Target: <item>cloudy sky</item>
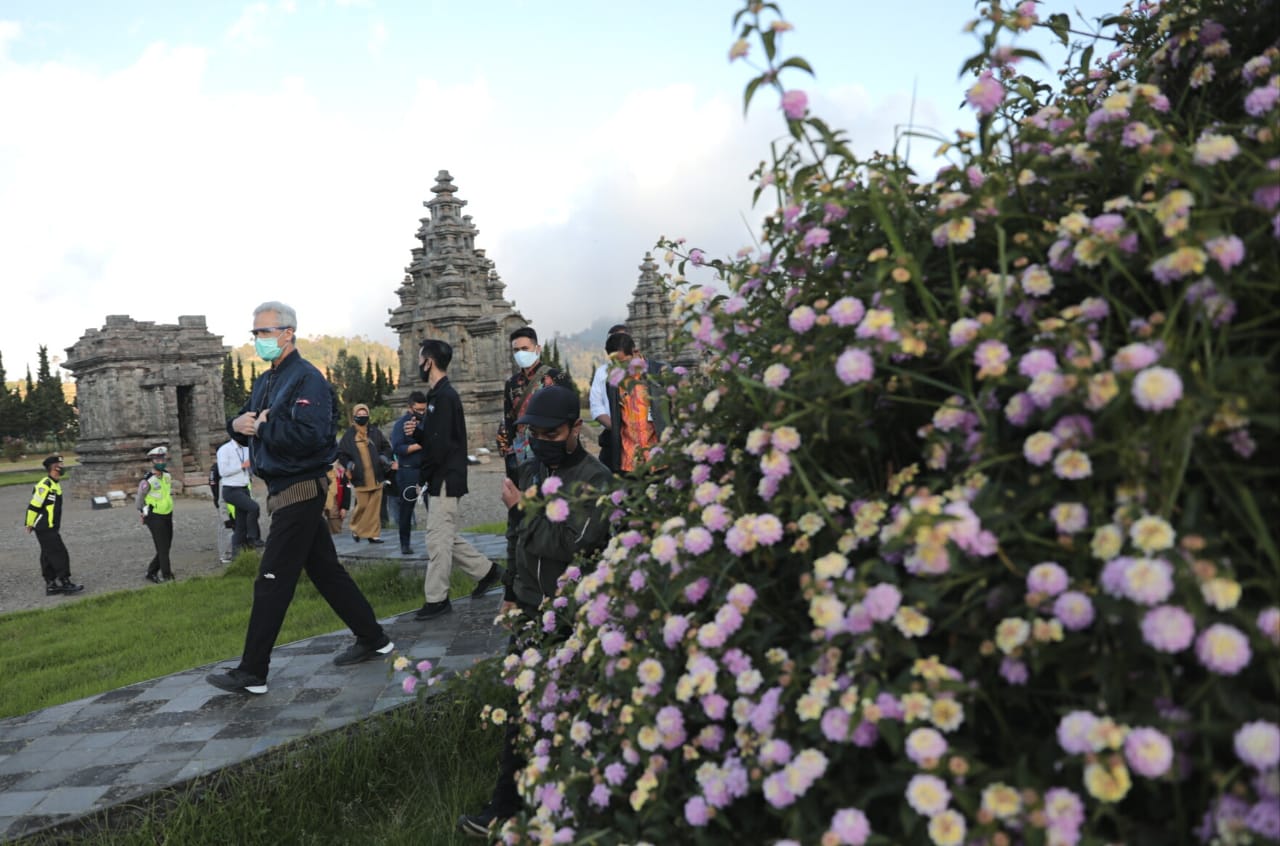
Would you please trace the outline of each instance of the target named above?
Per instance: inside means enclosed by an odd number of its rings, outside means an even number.
[[[543,335],[577,331],[598,317],[623,316],[645,251],[662,235],[685,237],[714,256],[749,245],[762,209],[752,209],[748,174],[785,132],[775,93],[763,92],[746,118],[740,103],[754,57],[729,63],[736,0],[647,0],[643,3],[548,0],[269,0],[249,4],[184,0],[0,0],[0,276],[9,308],[0,345],[9,379],[21,378],[43,344],[54,358],[111,314],[175,324],[179,315],[204,314],[212,331],[235,345],[247,339],[253,306],[266,299],[284,300],[298,309],[301,334],[361,335],[394,343],[386,322],[438,170],[448,169],[515,304]],[[972,124],[958,70],[978,44],[963,28],[974,13],[971,1],[789,0],[781,8],[795,30],[782,38],[782,54],[807,57],[818,76],[783,79],[808,91],[815,113],[850,132],[857,153],[887,150],[913,113],[916,126],[947,134]],[[1078,9],[1090,18],[1115,9],[1119,0],[1051,1],[1045,12]],[[933,144],[915,140],[911,160],[931,173]]]

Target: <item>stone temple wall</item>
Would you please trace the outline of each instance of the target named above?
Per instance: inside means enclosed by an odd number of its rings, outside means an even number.
[[[75,474],[77,495],[98,496],[115,489],[132,492],[150,464],[145,454],[153,447],[163,444],[169,448],[169,469],[178,492],[208,494],[207,476],[218,446],[226,440],[221,374],[225,351],[221,337],[208,332],[204,316],[181,316],[177,325],[134,320],[126,315],[111,315],[101,329],[89,329],[67,352],[67,361],[61,366],[76,376],[80,431],[77,447],[80,465]]]
[[[448,171],[440,171],[432,191],[436,197],[423,203],[431,213],[421,223],[416,236],[421,245],[412,249],[412,259],[398,293],[400,305],[390,312],[389,326],[399,334],[400,384],[388,402],[401,410],[411,390],[428,390],[419,377],[418,354],[422,341],[428,338],[445,339],[454,349],[448,377],[462,400],[468,431],[468,452],[484,447],[493,450],[503,413],[503,382],[514,372],[508,335],[527,322],[504,297],[505,286],[484,251],[474,246],[478,231],[469,215],[460,214],[467,201],[458,199]]]

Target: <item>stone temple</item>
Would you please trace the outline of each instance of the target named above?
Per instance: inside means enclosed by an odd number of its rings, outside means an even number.
[[[150,448],[164,444],[169,450],[168,464],[178,492],[207,492],[208,473],[217,448],[226,438],[221,372],[225,352],[221,337],[208,332],[204,316],[180,316],[177,325],[140,321],[121,315],[110,315],[102,329],[89,329],[73,346],[66,348],[67,359],[61,366],[75,375],[80,431],[77,447],[79,462],[74,478],[76,495],[100,496],[114,490],[132,492],[151,462],[145,455]]]
[[[658,265],[647,251],[639,268],[641,272],[628,307],[628,316],[626,324],[641,354],[649,360],[673,363],[673,350],[671,346],[673,304],[663,284]]]
[[[431,192],[436,196],[424,202],[430,216],[421,219],[416,237],[422,246],[412,248],[412,258],[397,293],[401,305],[391,310],[387,325],[399,335],[399,386],[390,399],[392,406],[401,409],[410,391],[427,387],[419,378],[418,353],[423,339],[441,338],[452,345],[455,357],[449,368],[449,378],[462,400],[468,428],[468,450],[493,449],[503,410],[503,384],[512,371],[508,335],[527,322],[504,297],[505,286],[484,250],[474,246],[478,232],[470,215],[460,214],[467,201],[458,198],[449,172],[441,169]]]

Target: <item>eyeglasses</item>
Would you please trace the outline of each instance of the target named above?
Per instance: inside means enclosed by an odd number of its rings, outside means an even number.
[[[265,327],[255,328],[250,331],[251,336],[256,338],[257,337],[282,331],[292,327],[284,326],[276,326],[272,327]]]

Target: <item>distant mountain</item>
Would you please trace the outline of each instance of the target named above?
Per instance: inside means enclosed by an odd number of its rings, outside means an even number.
[[[321,370],[331,369],[337,360],[339,351],[345,349],[347,355],[356,357],[362,364],[368,359],[398,377],[399,365],[398,350],[387,345],[361,336],[351,338],[323,335],[298,338],[298,351]],[[252,342],[230,350],[233,362],[238,356],[243,364],[246,381],[250,378],[251,365],[254,373],[261,373],[267,365],[257,357]]]

